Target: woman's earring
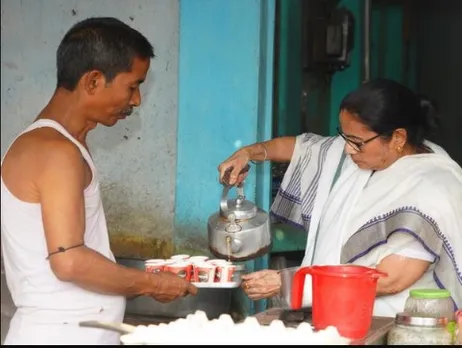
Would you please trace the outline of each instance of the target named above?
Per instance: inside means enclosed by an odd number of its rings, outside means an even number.
[[[404,149],[400,146],[398,146],[397,149],[398,153],[401,153],[403,150]]]

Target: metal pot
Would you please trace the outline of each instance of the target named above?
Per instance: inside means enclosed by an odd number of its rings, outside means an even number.
[[[217,257],[234,261],[245,261],[257,258],[269,252],[272,243],[271,239],[269,215],[263,210],[259,208],[252,202],[246,199],[244,193],[244,182],[237,187],[237,197],[234,199],[228,199],[228,195],[231,187],[224,185],[220,204],[220,210],[209,217],[208,224],[208,238],[210,251]]]
[[[284,268],[279,270],[280,275],[281,279],[281,288],[279,294],[272,298],[273,307],[276,307],[284,309],[291,309],[291,294],[293,279],[296,272],[300,267],[292,267],[288,268]]]

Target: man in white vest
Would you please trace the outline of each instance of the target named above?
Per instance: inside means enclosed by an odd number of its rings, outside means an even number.
[[[110,248],[106,221],[101,199],[98,174],[87,146],[87,134],[98,125],[112,126],[129,116],[141,102],[140,85],[145,80],[153,54],[153,47],[142,34],[114,18],[89,18],[76,24],[66,33],[57,51],[57,87],[51,99],[32,124],[14,140],[2,160],[1,181],[1,243],[7,282],[17,311],[12,319],[5,344],[63,344],[84,345],[119,344],[119,334],[108,330],[79,327],[79,322],[87,320],[122,322],[124,315],[126,298],[145,294],[163,303],[190,294],[196,294],[197,288],[174,274],[163,272],[154,274],[118,265]]]

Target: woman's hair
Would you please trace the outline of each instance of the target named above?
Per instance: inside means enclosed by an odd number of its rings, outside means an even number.
[[[425,138],[439,129],[439,122],[436,108],[432,102],[424,96],[416,94],[406,87],[394,81],[386,79],[375,79],[363,84],[357,89],[347,95],[342,101],[340,106],[340,110],[346,110],[358,116],[361,121],[373,131],[385,137],[390,137],[395,129],[402,128],[407,131],[407,141],[410,145],[417,146],[421,146]]]

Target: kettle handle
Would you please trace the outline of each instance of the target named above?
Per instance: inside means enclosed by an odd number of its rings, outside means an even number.
[[[223,179],[223,189],[221,198],[220,205],[221,212],[225,213],[229,210],[228,203],[228,195],[230,190],[232,186],[231,186],[227,184],[229,177],[230,174],[234,167],[231,167],[227,169]],[[238,197],[245,199],[244,190],[244,182],[242,182],[236,186],[237,190]],[[250,170],[250,165],[247,164],[240,172],[240,174],[244,174]]]
[[[292,309],[297,310],[302,307],[302,303],[304,291],[305,279],[307,274],[312,275],[312,267],[301,267],[295,272],[292,283],[291,301],[291,305]]]
[[[234,168],[234,167],[230,166],[232,167],[227,168],[225,172],[221,181],[224,186],[235,186],[229,184],[229,178]],[[240,175],[244,174],[250,170],[250,166],[251,165],[247,164],[240,170],[239,175]]]
[[[228,210],[228,194],[231,187],[224,184],[223,189],[220,204],[220,208],[222,213],[226,213]]]
[[[221,212],[225,213],[229,210],[228,203],[228,195],[231,188],[231,186],[224,185],[221,198],[220,205]],[[241,199],[245,199],[243,185],[244,187],[244,182],[240,183],[237,187],[236,185],[238,195]]]

